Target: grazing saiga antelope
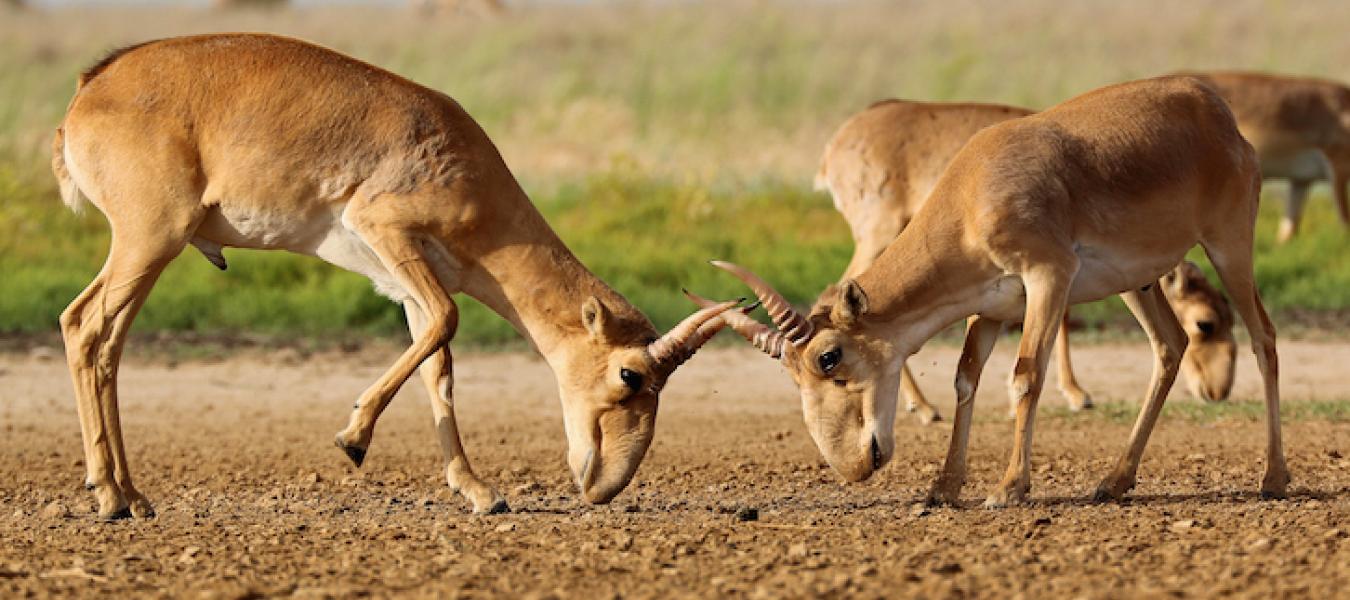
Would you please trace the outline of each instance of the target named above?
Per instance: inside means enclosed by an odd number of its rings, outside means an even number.
[[[1322,79],[1242,72],[1186,73],[1199,78],[1216,88],[1229,105],[1244,136],[1256,149],[1264,177],[1289,179],[1290,187],[1277,237],[1280,243],[1286,242],[1296,235],[1310,188],[1315,181],[1326,180],[1331,184],[1334,202],[1342,225],[1350,227],[1350,208],[1347,188],[1350,184],[1350,86]]]
[[[935,103],[888,100],[876,103],[848,119],[827,143],[815,181],[816,189],[830,191],[836,208],[849,224],[855,244],[855,252],[841,280],[846,280],[860,275],[912,219],[932,191],[947,164],[973,134],[990,125],[1031,114],[1030,110],[1009,106],[975,103]],[[1232,386],[1236,345],[1231,332],[1232,316],[1222,295],[1201,275],[1178,280],[1186,285],[1167,297],[1191,339],[1182,364],[1189,390],[1208,400],[1225,400]],[[1090,397],[1077,382],[1070,362],[1067,313],[1056,342],[1059,388],[1073,411],[1092,406]],[[901,389],[908,409],[926,423],[938,418],[938,411],[926,400],[907,367],[901,367]]]
[[[1110,86],[1077,97],[1040,113],[996,124],[977,133],[953,159],[914,218],[865,271],[825,291],[809,315],[800,314],[768,284],[741,266],[719,263],[752,287],[777,327],[776,331],[735,310],[720,318],[763,351],[782,360],[801,391],[805,420],[810,434],[831,466],[850,482],[865,479],[889,460],[894,452],[893,428],[902,362],[940,329],[971,315],[955,381],[957,406],[947,460],[928,497],[933,503],[955,503],[966,478],[966,449],[978,378],[1004,323],[1021,321],[1024,327],[1011,380],[1018,399],[1011,463],[985,503],[994,507],[1022,502],[1029,492],[1033,418],[1055,337],[1067,306],[1119,293],[1147,333],[1155,353],[1154,373],[1126,452],[1096,489],[1096,500],[1117,499],[1133,487],[1140,458],[1189,343],[1157,282],[1197,243],[1205,247],[1248,331],[1264,382],[1268,430],[1267,465],[1261,488],[1264,496],[1284,496],[1289,478],[1281,447],[1276,333],[1260,302],[1252,272],[1252,243],[1261,180],[1255,152],[1239,133],[1230,111],[1212,87],[1190,77],[1165,77]]]
[[[606,503],[629,482],[652,438],[659,393],[671,373],[711,335],[706,323],[734,302],[700,310],[661,337],[642,313],[585,268],[556,235],[528,199],[482,128],[450,97],[368,64],[306,42],[268,35],[227,34],[166,39],[119,50],[84,72],[53,144],[53,166],[65,203],[75,209],[86,199],[106,216],[113,234],[108,260],[99,274],[60,316],[83,432],[88,478],[104,518],[152,515],[151,505],[132,483],[120,430],[116,387],[119,360],[127,330],[162,270],[189,243],[224,270],[224,247],[278,249],[316,257],[370,278],[379,292],[403,304],[414,342],[360,398],[337,443],[359,467],[364,458],[378,415],[418,365],[430,395],[448,483],[482,513],[507,509],[502,496],[475,475],[463,451],[453,411],[453,377],[450,347],[459,315],[451,294],[465,292],[509,320],[534,346],[557,375],[569,447],[568,462],[585,500]]]

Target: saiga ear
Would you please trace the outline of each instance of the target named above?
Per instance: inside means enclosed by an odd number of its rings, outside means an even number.
[[[857,322],[867,311],[868,300],[865,293],[855,280],[849,279],[841,284],[838,303],[832,309],[831,320],[841,325],[847,326]]]
[[[592,337],[598,339],[603,337],[607,326],[611,320],[612,315],[607,307],[595,296],[590,296],[583,304],[581,310],[582,323],[590,333]]]

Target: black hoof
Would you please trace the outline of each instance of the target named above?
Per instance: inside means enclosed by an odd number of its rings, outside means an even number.
[[[508,503],[503,499],[499,499],[491,505],[483,514],[488,515],[505,514],[511,512]]]
[[[1287,493],[1282,491],[1277,492],[1275,491],[1270,491],[1262,490],[1259,497],[1263,500],[1282,500],[1287,498]]]
[[[341,449],[354,464],[358,468],[362,466],[367,452],[366,449],[353,446],[344,445],[340,440],[335,441],[335,445]]]
[[[1091,497],[1092,502],[1100,504],[1103,503],[1109,503],[1117,501],[1119,498],[1103,489],[1097,489]]]
[[[105,523],[123,520],[133,518],[129,506],[121,509],[109,515],[99,515],[98,520]]]

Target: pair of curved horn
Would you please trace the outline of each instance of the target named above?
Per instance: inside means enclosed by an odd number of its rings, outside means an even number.
[[[782,358],[787,345],[800,346],[810,340],[815,330],[807,317],[794,309],[786,299],[766,282],[745,268],[723,261],[710,261],[713,265],[729,272],[748,285],[757,296],[759,304],[764,306],[777,329],[773,329],[748,316],[754,305],[742,310],[724,312],[713,324],[729,326],[754,346],[774,358]],[[711,301],[685,291],[686,296],[702,307],[714,306]]]
[[[648,345],[648,353],[656,364],[668,371],[672,371],[686,361],[722,327],[718,317],[739,305],[745,298],[719,303],[714,303],[710,301],[699,310],[686,318],[664,335]]]
[[[749,270],[729,262],[711,260],[711,264],[732,274],[749,286],[765,309],[776,327],[785,337],[787,341],[798,347],[811,339],[815,329],[807,317],[794,309],[786,299],[766,282]]]
[[[756,303],[738,310],[727,311],[704,326],[711,330],[709,337],[725,326],[729,326],[754,346],[775,359],[782,358],[784,348],[788,342],[785,335],[755,320],[748,314],[760,304]],[[708,307],[716,305],[713,301],[684,290],[685,296],[700,306]]]

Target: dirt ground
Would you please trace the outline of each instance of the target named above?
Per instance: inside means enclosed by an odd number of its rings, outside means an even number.
[[[542,362],[526,354],[461,354],[456,365],[461,429],[474,466],[508,496],[513,513],[479,518],[444,485],[427,402],[419,385],[408,386],[383,417],[364,468],[357,471],[331,443],[353,400],[395,356],[394,347],[303,357],[287,351],[181,364],[130,357],[122,373],[122,413],[134,475],[160,513],[156,519],[95,523],[92,496],[84,491],[80,434],[65,366],[57,351],[0,355],[0,598],[127,594],[171,597],[336,596],[702,597],[734,594],[766,597],[834,595],[951,597],[1338,596],[1350,585],[1350,425],[1311,417],[1286,420],[1285,437],[1294,483],[1289,501],[1261,501],[1255,495],[1262,467],[1264,426],[1251,418],[1163,418],[1141,468],[1139,486],[1122,504],[1092,505],[1083,500],[1123,449],[1130,425],[1101,411],[1072,415],[1043,408],[1063,404],[1053,389],[1044,398],[1034,451],[1033,504],[1000,511],[978,507],[1006,464],[1012,430],[1004,415],[1003,385],[1015,340],[1004,339],[986,373],[972,436],[971,473],[963,508],[924,509],[915,505],[935,475],[948,442],[949,424],[922,426],[903,414],[897,424],[897,460],[866,483],[845,486],[823,463],[805,431],[793,387],[778,365],[740,347],[706,349],[672,379],[664,394],[655,442],[634,482],[608,507],[579,503],[565,467],[565,441],[551,374]],[[1350,343],[1283,342],[1284,392],[1287,403],[1350,399]],[[1141,340],[1080,347],[1075,360],[1082,381],[1100,402],[1135,402],[1147,381],[1150,354]],[[949,415],[955,347],[927,348],[912,364],[935,403]],[[1259,380],[1249,354],[1242,354],[1236,399],[1256,399]],[[1198,402],[1176,391],[1173,403]]]

